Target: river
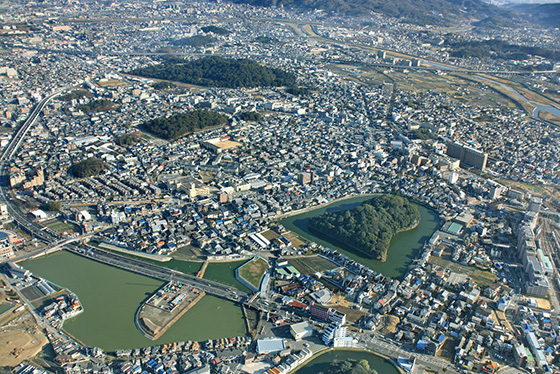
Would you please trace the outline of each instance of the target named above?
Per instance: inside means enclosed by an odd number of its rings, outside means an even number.
[[[307,223],[310,217],[318,216],[326,212],[330,212],[351,209],[357,207],[363,202],[370,199],[372,197],[363,195],[352,198],[338,201],[323,207],[314,210],[284,218],[280,222],[285,228],[294,232],[302,236],[308,240],[313,241],[323,246],[335,249],[362,264],[389,277],[400,279],[403,277],[412,261],[417,258],[423,245],[431,236],[437,228],[439,224],[439,218],[437,213],[419,204],[418,207],[421,217],[419,225],[416,228],[396,234],[391,241],[386,262],[377,261],[362,255],[358,252],[340,246],[325,238],[318,237],[307,229]]]
[[[380,374],[400,374],[399,370],[390,362],[386,359],[367,351],[343,350],[333,350],[319,356],[312,360],[302,367],[297,370],[294,374],[317,374],[326,369],[329,364],[336,360],[346,360],[344,359],[360,360],[364,359],[368,361],[370,365],[370,368],[376,370]]]
[[[60,286],[68,288],[78,296],[84,308],[84,312],[64,323],[64,330],[88,346],[96,346],[108,351],[113,351],[118,348],[136,348],[187,340],[202,340],[245,335],[243,318],[240,308],[231,302],[207,295],[166,332],[160,339],[152,341],[143,336],[135,326],[134,319],[136,311],[143,301],[159,288],[163,283],[157,280],[108,266],[65,251],[61,251],[54,254],[26,261],[20,265],[34,273]]]

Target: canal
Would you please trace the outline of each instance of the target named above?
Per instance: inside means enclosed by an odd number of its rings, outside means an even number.
[[[159,340],[152,341],[143,336],[135,326],[134,319],[136,311],[143,301],[159,288],[163,283],[157,280],[108,266],[65,251],[61,251],[50,255],[26,261],[20,265],[34,273],[62,287],[68,288],[78,296],[84,308],[84,312],[64,323],[64,330],[86,345],[99,347],[106,351],[113,351],[118,348],[136,348],[187,340],[202,340],[245,335],[243,318],[240,307],[231,302],[207,295],[166,332]]]
[[[342,361],[347,359],[358,360],[358,361],[364,359],[368,361],[371,369],[374,369],[379,374],[400,374],[399,370],[388,360],[371,352],[366,351],[344,350],[332,350],[315,358],[302,367],[297,370],[294,374],[316,374],[321,372],[327,368],[329,364],[336,360]]]
[[[356,261],[388,277],[399,279],[403,277],[412,261],[417,258],[423,245],[431,236],[438,227],[439,219],[437,213],[423,206],[417,205],[421,216],[419,225],[414,229],[398,233],[392,238],[386,262],[377,261],[365,256],[358,252],[350,250],[339,243],[334,243],[323,237],[319,237],[308,230],[307,225],[309,218],[320,215],[326,212],[331,212],[355,208],[372,197],[363,195],[338,201],[323,207],[303,213],[284,218],[280,222],[285,228],[294,232],[309,240],[326,247],[335,249]]]

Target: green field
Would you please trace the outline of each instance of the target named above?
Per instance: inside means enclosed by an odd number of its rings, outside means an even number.
[[[209,263],[205,272],[203,278],[214,280],[225,284],[233,286],[241,290],[246,292],[250,292],[250,290],[235,278],[235,270],[240,266],[246,262],[246,260],[240,260],[242,261],[222,262],[217,262]]]
[[[44,221],[43,224],[53,230],[60,233],[67,232],[67,233],[72,232],[80,232],[77,230],[75,230],[75,225],[63,222],[57,218],[55,218]]]
[[[258,289],[259,288],[261,279],[269,267],[267,261],[261,258],[258,258],[247,263],[239,267],[239,275],[253,286]]]
[[[313,274],[319,272],[330,270],[338,267],[337,265],[326,259],[322,257],[318,256],[308,256],[304,257],[291,258],[287,261],[292,265],[302,274]]]
[[[1,315],[15,306],[16,305],[8,303],[0,302],[0,315]]]
[[[482,270],[476,267],[472,266],[467,266],[452,262],[452,261],[443,259],[440,257],[431,256],[428,262],[439,266],[445,269],[449,269],[454,272],[459,273],[465,274],[481,287],[485,287],[490,285],[494,283],[498,280],[497,276],[489,271]]]

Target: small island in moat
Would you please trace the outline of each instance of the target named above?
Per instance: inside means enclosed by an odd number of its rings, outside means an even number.
[[[344,244],[376,260],[385,261],[391,240],[396,233],[416,227],[420,220],[420,214],[416,205],[402,197],[393,195],[377,195],[366,201],[359,206],[349,210],[326,213],[319,216],[310,218],[307,225],[310,229]]]
[[[335,361],[330,364],[323,372],[325,374],[377,374],[377,371],[371,368],[368,361],[364,359],[358,360],[347,359],[343,361]]]

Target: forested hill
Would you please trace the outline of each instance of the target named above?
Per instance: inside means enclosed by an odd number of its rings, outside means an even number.
[[[513,4],[509,6],[509,7],[517,12],[524,13],[524,16],[528,17],[528,19],[534,23],[549,27],[560,28],[560,3],[551,3],[549,4]]]
[[[346,245],[374,259],[385,261],[390,243],[393,236],[400,231],[419,224],[420,214],[415,204],[411,203],[403,197],[391,195],[377,195],[356,208],[348,210],[326,213],[319,216],[310,218],[307,224],[309,228]]]
[[[499,16],[512,17],[510,12],[479,0],[228,0],[231,2],[248,4],[265,7],[280,6],[287,8],[310,10],[320,10],[339,15],[351,15],[356,16],[365,15],[371,12],[379,13],[399,18],[411,23],[420,24],[453,25],[461,20],[478,19],[478,20],[493,16]]]
[[[169,59],[160,64],[137,69],[128,73],[140,76],[205,86],[235,88],[244,87],[249,88],[263,86],[286,86],[291,87],[295,85],[296,79],[294,75],[277,68],[270,68],[248,59],[235,60],[212,56],[195,60]]]

